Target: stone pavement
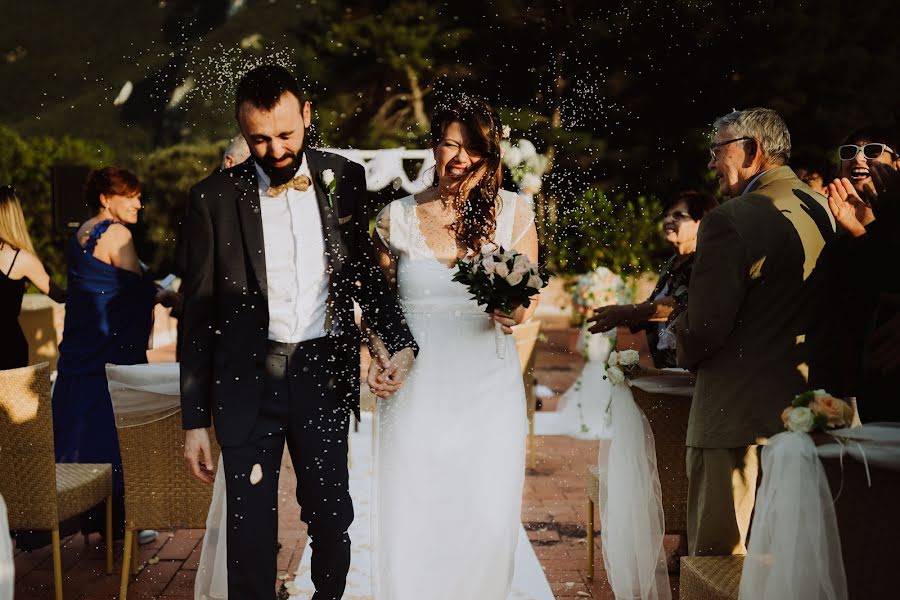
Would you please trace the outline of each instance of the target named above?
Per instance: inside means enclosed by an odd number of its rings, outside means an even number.
[[[614,600],[604,575],[599,533],[595,539],[595,579],[590,583],[586,576],[586,496],[584,486],[585,469],[597,460],[598,442],[561,437],[538,437],[536,441],[536,468],[526,476],[522,507],[522,520],[556,597]],[[193,583],[199,558],[203,530],[180,530],[161,533],[156,542],[140,547],[141,570],[128,587],[131,600],[186,600],[193,597]],[[65,599],[74,600],[112,600],[117,598],[122,551],[117,544],[114,576],[107,576],[104,571],[104,552],[98,536],[93,536],[87,543],[82,535],[75,535],[64,539],[62,555]],[[572,351],[577,333],[563,317],[544,317],[546,338],[540,341],[537,349],[536,374],[538,381],[559,395],[574,382],[584,361]],[[292,496],[296,478],[286,453],[280,481],[279,540],[282,546],[278,556],[279,576],[296,571],[307,540],[305,525],[299,519],[300,510]],[[32,553],[15,551],[16,600],[33,600],[52,598],[52,565],[50,549],[46,547]],[[620,330],[620,347],[640,347],[644,341]],[[150,352],[151,360],[175,360],[170,346]],[[557,400],[555,396],[544,401],[544,410],[554,410]],[[673,597],[677,598],[677,577],[672,577]],[[676,544],[678,540],[669,540],[668,547]]]

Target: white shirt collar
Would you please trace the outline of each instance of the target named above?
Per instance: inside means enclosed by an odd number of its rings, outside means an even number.
[[[764,174],[768,172],[773,169],[768,169],[761,172],[754,176],[743,190],[742,194],[746,194],[750,192],[756,183]]]
[[[258,179],[260,192],[263,193],[269,189],[271,182],[270,178],[260,165],[260,164],[251,158],[255,167]],[[311,175],[305,154],[304,152],[301,157],[301,163],[292,177],[296,177],[301,174],[305,174],[311,178]]]

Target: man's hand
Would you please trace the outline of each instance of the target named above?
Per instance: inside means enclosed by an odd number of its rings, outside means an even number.
[[[206,483],[212,483],[214,479],[215,474],[208,431],[206,428],[198,428],[186,430],[184,453],[184,457],[191,471],[196,478]]]
[[[589,329],[592,334],[602,333],[613,329],[619,326],[631,325],[637,312],[635,305],[609,305],[597,309],[592,317],[588,319],[588,323],[594,323]]]
[[[875,217],[871,207],[860,198],[848,178],[836,179],[827,186],[829,207],[836,221],[855,238],[865,234],[865,226],[874,221]]]

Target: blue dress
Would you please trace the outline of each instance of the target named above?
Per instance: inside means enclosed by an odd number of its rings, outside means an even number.
[[[146,273],[140,275],[105,263],[93,256],[97,241],[114,221],[108,220],[95,224],[83,249],[74,235],[67,249],[68,273],[68,289],[63,338],[59,347],[58,374],[52,397],[56,462],[108,463],[113,465],[114,524],[120,532],[124,524],[122,468],[114,417],[105,372],[106,363],[125,365],[147,363],[146,352],[151,330],[155,288],[152,278]],[[86,533],[105,530],[102,508],[87,512],[82,519],[82,531]]]

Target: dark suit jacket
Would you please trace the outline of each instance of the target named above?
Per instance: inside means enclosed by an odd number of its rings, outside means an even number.
[[[181,240],[184,269],[183,341],[180,346],[182,419],[184,429],[210,427],[214,418],[217,437],[223,446],[238,445],[246,439],[256,418],[263,393],[263,373],[269,322],[266,265],[257,176],[252,159],[225,171],[216,172],[191,189]],[[353,321],[353,300],[358,301],[370,326],[380,335],[391,353],[406,347],[417,348],[396,301],[373,255],[365,206],[365,174],[362,166],[338,156],[307,148],[306,155],[318,201],[331,280],[328,309],[341,333],[333,336],[339,348],[328,367],[339,396],[347,408],[358,412],[360,332]],[[333,200],[329,200],[320,175],[331,168],[337,181]]]
[[[825,350],[808,343],[807,334],[821,325],[820,307],[829,301],[825,293],[824,270],[816,267],[825,244],[835,236],[835,224],[824,199],[799,180],[788,166],[767,171],[748,193],[728,201],[705,216],[699,228],[697,251],[690,283],[688,308],[676,322],[678,365],[697,371],[697,381],[690,415],[687,442],[688,446],[714,448],[738,447],[753,444],[782,430],[780,415],[796,394],[807,389],[810,365],[818,363],[816,353]]]

